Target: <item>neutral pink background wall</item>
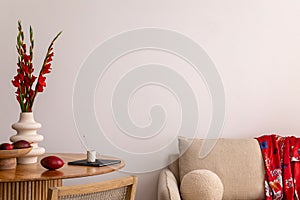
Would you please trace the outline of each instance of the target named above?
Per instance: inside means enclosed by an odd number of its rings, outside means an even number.
[[[93,49],[106,39],[120,32],[141,27],[158,27],[174,30],[186,35],[202,46],[213,61],[222,78],[226,96],[226,117],[222,137],[243,138],[251,138],[264,133],[276,132],[285,135],[292,134],[299,135],[300,103],[300,2],[295,0],[287,1],[261,1],[257,0],[247,1],[233,0],[223,1],[219,0],[205,1],[162,1],[158,0],[146,1],[74,1],[70,0],[62,1],[53,0],[49,1],[17,1],[1,0],[0,5],[0,89],[1,93],[0,122],[0,141],[7,141],[10,136],[14,134],[10,126],[18,120],[19,108],[14,96],[14,89],[10,82],[16,71],[16,61],[15,40],[17,32],[17,20],[21,19],[26,30],[31,23],[34,29],[36,42],[35,57],[35,63],[40,64],[50,40],[58,31],[63,30],[63,35],[57,42],[55,46],[55,55],[53,65],[53,73],[49,76],[45,93],[38,96],[34,109],[36,119],[44,125],[40,131],[45,137],[45,141],[41,144],[50,152],[85,152],[77,135],[72,110],[72,98],[73,86],[82,63]],[[176,59],[171,57],[167,59],[156,52],[146,52],[123,62],[128,63],[136,60],[140,63],[147,62],[152,59],[158,62],[165,62],[184,76],[195,91],[201,110],[200,116],[199,135],[204,134],[207,129],[211,115],[211,107],[209,97],[201,79],[195,75],[189,66],[179,65]],[[139,174],[139,182],[137,200],[151,200],[156,199],[156,190],[158,171],[150,173]],[[65,181],[69,184],[112,178],[126,175],[124,172],[81,180]],[[179,109],[169,110],[171,120],[179,120],[175,116]],[[112,70],[111,78],[120,70],[117,63]],[[178,128],[174,122],[167,130],[175,132]],[[133,116],[138,116],[139,106],[133,110]],[[171,100],[171,95],[155,90],[156,94],[167,95]],[[143,101],[143,92],[140,97],[135,101]],[[124,69],[130,68],[130,64],[124,65]],[[101,99],[100,91],[95,98]],[[140,123],[146,123],[142,116]]]

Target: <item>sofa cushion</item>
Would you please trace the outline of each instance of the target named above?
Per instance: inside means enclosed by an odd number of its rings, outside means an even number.
[[[160,173],[158,185],[158,200],[181,200],[178,186],[177,181],[173,173],[168,169],[163,169]]]
[[[186,174],[194,170],[201,169],[207,169],[217,174],[223,183],[224,189],[223,199],[264,199],[264,168],[262,156],[258,142],[254,139],[218,139],[214,147],[205,158],[201,158],[199,157],[201,146],[204,140],[200,139],[191,139],[180,137],[179,140],[179,149],[180,153],[179,164],[179,172],[181,181]]]
[[[179,174],[179,160],[178,162],[179,155],[177,154],[173,154],[169,156],[170,162],[169,166],[168,164],[168,169],[173,173],[178,183],[180,183]]]
[[[194,200],[199,199],[200,196],[202,200],[222,200],[223,192],[223,185],[219,177],[214,173],[208,170],[194,170],[184,175],[180,188],[181,193],[183,200]]]

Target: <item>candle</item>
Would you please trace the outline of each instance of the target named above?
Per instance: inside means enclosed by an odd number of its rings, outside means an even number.
[[[87,162],[95,162],[96,160],[96,151],[94,150],[89,150],[91,151],[87,151]]]

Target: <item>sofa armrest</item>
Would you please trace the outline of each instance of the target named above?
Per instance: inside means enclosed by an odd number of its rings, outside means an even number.
[[[158,200],[181,200],[178,184],[176,179],[173,173],[168,169],[163,169],[160,174],[159,178],[158,187]]]

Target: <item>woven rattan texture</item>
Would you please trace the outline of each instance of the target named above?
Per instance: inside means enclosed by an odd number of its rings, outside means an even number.
[[[121,187],[123,188],[119,188],[111,190],[99,192],[91,193],[87,194],[71,195],[59,197],[59,200],[109,200],[125,200],[127,191],[127,187]]]

